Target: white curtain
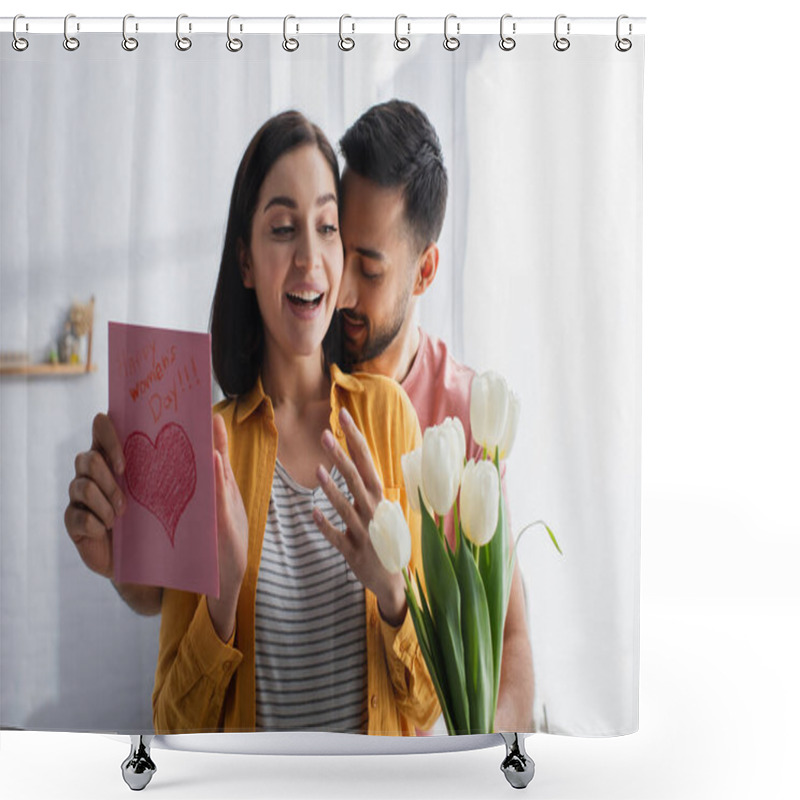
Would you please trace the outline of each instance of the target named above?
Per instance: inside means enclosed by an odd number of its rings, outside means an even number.
[[[537,530],[527,533],[520,546],[536,680],[535,722],[538,730],[591,736],[627,733],[637,728],[640,473],[641,145],[643,40],[638,36],[630,53],[617,52],[611,35],[573,36],[569,51],[557,53],[549,36],[526,36],[508,54],[497,47],[498,36],[465,36],[457,53],[444,51],[441,36],[416,36],[409,52],[396,52],[391,37],[361,35],[353,52],[341,53],[335,36],[305,37],[297,53],[285,53],[277,36],[252,36],[236,55],[225,50],[225,35],[197,36],[188,52],[177,52],[172,34],[141,36],[137,52],[124,52],[118,35],[86,34],[77,53],[65,52],[61,35],[36,35],[27,51],[0,50],[0,350],[43,360],[60,333],[69,303],[95,297],[94,375],[72,378],[0,378],[0,725],[33,729],[137,731],[151,728],[150,695],[158,643],[158,619],[136,617],[107,582],[85,569],[62,525],[74,455],[89,446],[92,416],[107,407],[107,320],[206,331],[234,172],[249,138],[267,117],[295,107],[319,124],[334,143],[369,105],[394,97],[416,102],[439,132],[451,183],[438,277],[420,304],[420,323],[473,368],[502,371],[523,400],[521,427],[507,473],[513,528],[544,518],[559,536],[563,559]]]

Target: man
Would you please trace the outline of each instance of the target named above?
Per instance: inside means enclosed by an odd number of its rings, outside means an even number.
[[[346,163],[342,181],[341,233],[345,252],[344,272],[337,306],[341,312],[345,360],[352,369],[384,374],[400,382],[416,409],[422,431],[449,416],[460,417],[472,457],[480,454],[480,448],[471,440],[469,412],[470,388],[475,372],[452,358],[443,342],[428,335],[413,322],[416,303],[434,281],[440,261],[437,241],[444,220],[447,192],[447,177],[438,136],[425,114],[412,103],[395,100],[369,108],[348,130],[339,143]],[[532,729],[533,671],[522,584],[518,567],[514,574],[506,624],[496,729],[500,731],[528,731]]]

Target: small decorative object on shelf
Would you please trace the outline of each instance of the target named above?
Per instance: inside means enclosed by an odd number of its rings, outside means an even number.
[[[64,333],[59,339],[57,346],[49,347],[45,362],[31,362],[27,353],[13,352],[0,353],[0,375],[34,376],[73,376],[95,372],[97,368],[92,362],[93,327],[95,298],[93,296],[88,303],[73,303],[64,326]],[[86,362],[81,362],[81,339],[87,336]]]

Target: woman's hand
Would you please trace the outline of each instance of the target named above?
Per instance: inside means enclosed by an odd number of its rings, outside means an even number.
[[[217,634],[224,642],[231,638],[234,630],[239,593],[247,565],[248,537],[248,519],[237,483],[230,464],[227,434],[224,422],[220,415],[215,414],[212,421],[213,433],[217,534],[220,589],[219,598],[207,597],[208,609]]]
[[[376,595],[381,615],[391,625],[398,626],[403,622],[407,610],[402,575],[391,575],[382,565],[370,541],[369,524],[383,495],[381,484],[365,439],[346,410],[342,408],[339,417],[351,457],[347,455],[328,429],[322,434],[322,444],[332,455],[334,462],[345,479],[354,500],[352,505],[336,486],[328,472],[321,464],[316,471],[320,485],[347,527],[344,532],[337,529],[318,509],[314,509],[313,518],[320,531],[343,555],[362,584]]]
[[[65,526],[83,561],[90,569],[110,579],[113,574],[112,530],[115,520],[123,514],[126,506],[125,494],[116,481],[124,474],[124,456],[116,431],[109,417],[99,412],[93,420],[91,449],[78,454],[75,459],[75,476],[69,486],[69,502],[64,515]]]

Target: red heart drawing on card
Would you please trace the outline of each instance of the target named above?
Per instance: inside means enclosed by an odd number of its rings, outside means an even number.
[[[130,495],[156,517],[162,524],[174,548],[175,530],[181,517],[195,491],[197,474],[195,456],[189,437],[181,426],[176,423],[169,423],[159,431],[154,445],[147,435],[136,430],[127,437],[124,447],[125,474]]]

